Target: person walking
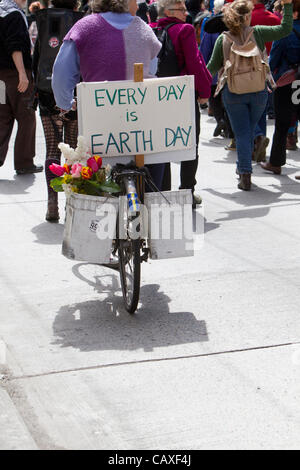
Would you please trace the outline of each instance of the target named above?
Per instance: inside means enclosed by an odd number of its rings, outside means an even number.
[[[269,143],[269,139],[266,135],[266,129],[267,127],[266,120],[268,104],[269,100],[273,98],[269,92],[268,95],[268,100],[264,111],[256,127],[255,131],[254,148],[252,156],[252,159],[257,162],[266,161],[266,149]],[[277,16],[271,12],[266,9],[263,0],[252,0],[254,7],[252,11],[251,21],[250,26],[263,25],[269,26],[280,25],[281,19]],[[272,41],[268,41],[265,45],[267,54],[269,56],[272,45]]]
[[[134,63],[144,63],[144,78],[153,78],[156,72],[157,64],[157,55],[161,48],[161,44],[150,27],[140,18],[136,16],[137,6],[136,0],[92,0],[90,4],[93,14],[85,17],[76,23],[65,37],[64,42],[58,54],[53,69],[52,86],[57,105],[63,112],[71,110],[74,100],[74,88],[80,80],[80,75],[85,82],[129,80],[134,80]],[[159,189],[161,188],[165,164],[147,165],[154,182]]]
[[[31,101],[34,91],[34,87],[32,74],[31,45],[26,16],[23,9],[26,5],[26,0],[1,0],[0,5],[0,85],[2,89],[4,99],[0,101],[0,167],[4,164],[7,155],[9,143],[15,120],[18,124],[14,147],[14,167],[17,175],[40,172],[44,170],[42,165],[34,165],[36,125],[35,111],[31,105]]]
[[[292,0],[282,0],[284,7],[284,15],[281,25],[273,26],[260,26],[250,27],[253,4],[247,0],[237,0],[224,7],[224,21],[230,33],[224,32],[217,39],[211,59],[207,67],[213,75],[220,70],[217,92],[223,88],[222,96],[225,108],[229,117],[236,140],[237,150],[237,172],[240,178],[238,189],[249,191],[251,189],[252,157],[255,129],[265,109],[267,101],[267,90],[265,81],[267,68],[262,67],[264,58],[263,54],[265,42],[282,38],[288,35],[292,29]],[[251,46],[251,52],[256,58],[256,64],[260,63],[254,74],[253,70],[246,72],[248,75],[243,74],[243,79],[238,75],[232,77],[235,81],[227,81],[232,69],[238,73],[242,70],[235,68],[228,58],[234,55],[233,48],[240,51]],[[239,89],[233,88],[233,82]]]
[[[175,50],[180,75],[193,75],[195,82],[195,109],[196,131],[196,158],[193,160],[181,162],[180,181],[180,189],[191,189],[193,194],[193,209],[196,205],[201,203],[201,197],[194,193],[196,182],[196,175],[198,164],[198,143],[200,131],[200,113],[198,103],[203,104],[207,102],[210,95],[210,91],[212,78],[206,67],[203,57],[198,48],[195,35],[194,27],[190,24],[185,23],[187,12],[184,2],[180,0],[158,0],[158,29],[163,29],[169,26],[167,31]],[[171,177],[166,178],[168,185],[163,189],[170,189],[171,183]],[[166,165],[167,170],[170,167]]]
[[[269,161],[266,163],[261,163],[261,167],[265,170],[277,174],[281,174],[282,168],[286,163],[286,141],[293,116],[296,116],[295,122],[300,118],[299,92],[292,87],[292,82],[284,86],[279,86],[275,89],[274,94],[275,128]],[[273,72],[274,78],[278,81],[292,66],[300,63],[300,0],[293,0],[293,32],[288,36],[273,43],[270,56],[270,67]],[[296,102],[292,97],[296,91]]]
[[[44,9],[36,13],[38,28],[38,34],[34,51],[33,62],[33,68],[39,108],[46,145],[45,175],[46,177],[48,199],[47,204],[47,210],[45,218],[48,222],[59,222],[58,195],[50,186],[50,182],[54,174],[50,171],[49,166],[54,163],[60,164],[61,153],[58,147],[59,143],[63,141],[68,144],[73,148],[76,148],[78,134],[77,111],[73,110],[63,116],[60,115],[60,112],[56,105],[51,86],[51,73],[55,58],[59,50],[59,46],[72,24],[82,18],[83,14],[76,11],[79,5],[78,0],[52,0],[52,8]]]

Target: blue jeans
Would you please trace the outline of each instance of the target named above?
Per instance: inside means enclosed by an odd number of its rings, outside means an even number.
[[[252,154],[253,150],[255,129],[266,107],[268,97],[268,93],[266,89],[260,92],[241,94],[241,95],[230,92],[227,85],[225,85],[222,96],[225,108],[229,117],[232,128],[235,136],[236,142],[238,160],[237,161],[237,167],[240,174],[252,173]]]
[[[259,136],[266,136],[266,129],[267,125],[266,123],[267,109],[267,105],[255,129],[255,138]]]

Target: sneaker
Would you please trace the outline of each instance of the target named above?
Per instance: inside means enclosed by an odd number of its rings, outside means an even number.
[[[16,169],[16,174],[19,175],[30,174],[35,173],[42,172],[44,168],[42,165],[32,165],[31,167],[19,169]]]
[[[225,150],[236,150],[236,144],[235,139],[231,139],[230,143],[228,144],[230,145],[225,146]]]
[[[224,132],[226,128],[226,124],[224,120],[221,119],[218,123],[214,131],[213,136],[214,137],[216,137],[222,134],[222,132]]]

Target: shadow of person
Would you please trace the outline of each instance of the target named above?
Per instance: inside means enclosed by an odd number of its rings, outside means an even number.
[[[44,222],[32,228],[31,231],[37,238],[33,243],[37,243],[49,245],[55,245],[62,244],[63,236],[64,224],[58,224],[54,223]]]
[[[121,293],[118,277],[115,273],[102,274],[94,277],[94,281],[86,280],[80,273],[81,264],[74,266],[73,272],[78,274],[79,279],[85,279],[87,283],[92,286],[99,295],[99,299],[62,306],[59,310],[53,324],[53,330],[55,337],[55,344],[65,347],[72,347],[81,351],[122,350],[131,351],[141,349],[148,353],[156,348],[173,345],[204,342],[209,340],[205,321],[196,319],[192,312],[171,312],[169,308],[170,299],[160,288],[159,284],[150,284],[141,287],[139,307],[135,315],[128,314],[125,310]]]
[[[13,180],[4,180],[0,179],[0,193],[3,194],[9,195],[18,194],[28,194],[27,189],[31,186],[32,186],[35,180],[35,174],[26,174],[28,175],[24,175],[20,176],[14,175]]]
[[[270,206],[276,203],[283,203],[292,202],[296,204],[299,203],[299,188],[296,187],[297,183],[293,184],[287,184],[283,186],[273,184],[268,186],[270,189],[253,184],[250,192],[246,191],[236,190],[233,192],[224,192],[215,190],[211,188],[203,188],[203,190],[208,192],[212,195],[227,200],[231,201],[234,199],[236,203],[246,207],[255,206]],[[288,194],[298,196],[298,198],[286,197]]]

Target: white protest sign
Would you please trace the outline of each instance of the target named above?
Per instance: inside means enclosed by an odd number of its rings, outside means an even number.
[[[157,163],[169,161],[175,161],[190,160],[195,158],[195,109],[194,76],[184,76],[182,77],[171,77],[156,79],[147,79],[142,82],[125,81],[105,82],[84,82],[77,85],[79,134],[84,136],[93,154],[101,155],[115,161],[124,162],[137,154],[145,154],[145,163]]]

